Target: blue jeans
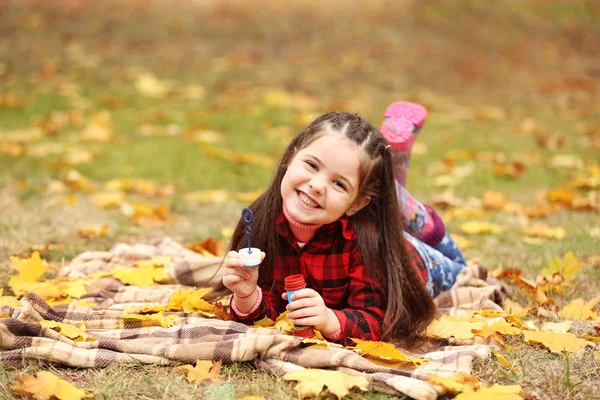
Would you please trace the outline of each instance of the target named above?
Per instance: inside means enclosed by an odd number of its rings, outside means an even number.
[[[441,292],[450,289],[454,283],[458,274],[466,265],[466,261],[463,255],[447,232],[439,244],[434,247],[430,246],[418,239],[405,232],[404,233],[405,237],[416,249],[426,266],[428,271],[428,277],[427,288],[431,295],[435,297]]]

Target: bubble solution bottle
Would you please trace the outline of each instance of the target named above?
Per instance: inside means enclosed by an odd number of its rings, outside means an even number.
[[[294,274],[284,278],[284,290],[286,290],[288,298],[288,303],[292,303],[291,295],[297,291],[306,287],[306,284],[303,275],[299,274]],[[293,329],[294,336],[305,338],[310,338],[315,337],[315,332],[312,326],[295,326]]]

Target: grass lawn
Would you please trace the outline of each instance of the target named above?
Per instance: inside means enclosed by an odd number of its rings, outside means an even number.
[[[447,230],[468,240],[467,258],[476,258],[490,269],[518,268],[531,280],[556,256],[572,251],[585,265],[565,289],[548,295],[560,308],[577,298],[588,300],[600,294],[600,176],[593,177],[600,161],[600,7],[594,1],[497,1],[494,5],[470,0],[434,1],[271,1],[83,1],[50,2],[27,0],[0,2],[0,285],[7,295],[11,256],[38,249],[56,268],[85,250],[108,250],[117,242],[142,243],[158,235],[168,235],[185,245],[211,236],[225,241],[247,200],[267,185],[279,156],[291,137],[317,115],[331,109],[356,110],[378,126],[387,103],[398,100],[422,102],[431,111],[412,158],[408,188],[418,198],[435,205],[447,222]],[[49,370],[104,399],[224,399],[255,395],[270,399],[297,399],[293,386],[242,363],[223,366],[228,382],[200,387],[186,383],[183,375],[167,367],[145,366],[82,370],[31,364],[25,371]],[[600,361],[597,350],[578,357],[557,355],[518,340],[500,351],[520,367],[509,373],[492,358],[476,364],[476,374],[486,384],[520,384],[530,399],[590,399],[597,395]],[[116,180],[141,180],[109,209],[97,205]],[[564,238],[551,239],[525,236],[521,231],[538,223],[565,230]],[[466,235],[460,227],[471,220],[503,226],[498,234]],[[16,398],[9,389],[22,371],[1,369],[0,398]],[[548,192],[571,187],[569,207],[548,203]],[[461,204],[474,206],[479,214],[462,215],[447,201],[450,195]],[[107,235],[83,237],[78,230],[107,225]],[[526,307],[532,301],[523,291],[512,285],[512,299]],[[483,198],[486,191],[502,192],[507,197],[496,206]],[[580,321],[570,332],[594,334],[594,323]],[[562,319],[554,311],[530,317],[537,323]],[[349,398],[383,399],[392,397],[379,393],[355,394]]]

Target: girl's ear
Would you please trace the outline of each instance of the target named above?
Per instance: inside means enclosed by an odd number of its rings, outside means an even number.
[[[351,216],[356,213],[369,204],[371,197],[367,195],[357,198],[350,208],[346,213],[347,217]]]

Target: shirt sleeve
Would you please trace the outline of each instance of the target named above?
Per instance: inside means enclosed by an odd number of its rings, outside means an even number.
[[[281,312],[285,310],[285,303],[279,294],[272,291],[261,288],[259,295],[261,298],[256,300],[258,303],[251,309],[249,313],[241,313],[235,304],[235,296],[232,300],[231,311],[231,316],[234,321],[240,322],[246,324],[251,324],[266,317],[274,321],[275,321]]]
[[[340,310],[333,310],[339,320],[341,328],[341,332],[334,338],[329,338],[344,345],[350,345],[352,337],[363,340],[379,341],[381,337],[381,329],[386,310],[386,302],[383,293],[378,284],[367,275],[360,253],[357,248],[353,253],[351,259],[351,265],[349,270],[350,282],[348,304],[348,308]]]

